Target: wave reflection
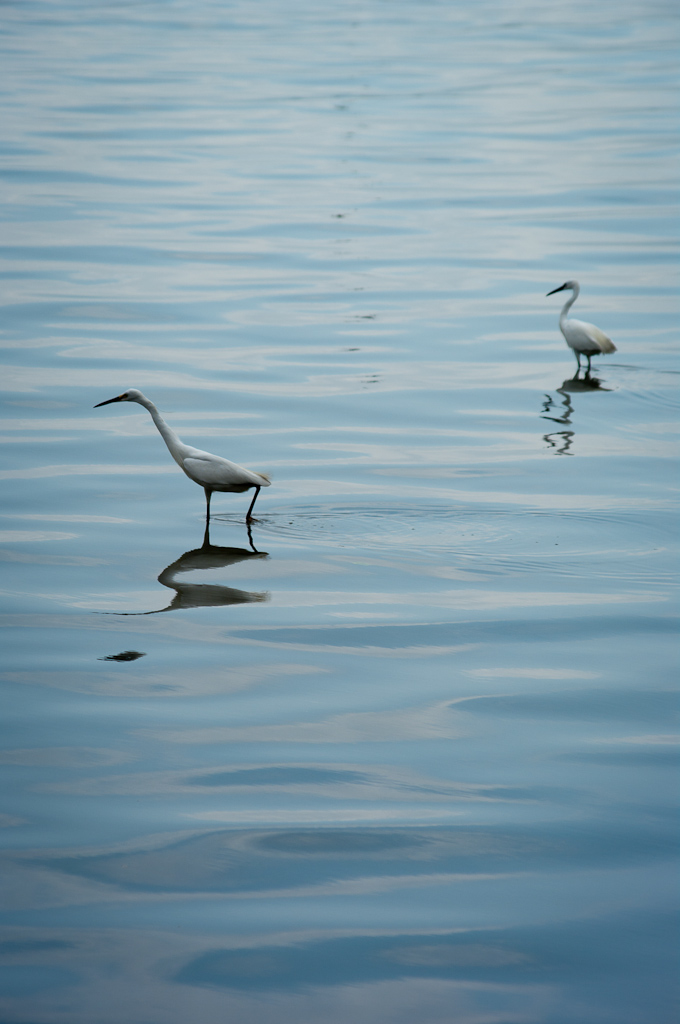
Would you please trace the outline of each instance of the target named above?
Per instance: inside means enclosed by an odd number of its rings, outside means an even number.
[[[269,557],[268,553],[258,551],[254,546],[250,527],[248,532],[251,549],[213,545],[210,540],[209,526],[207,522],[202,546],[184,553],[159,573],[158,582],[176,593],[170,604],[163,608],[141,613],[115,613],[123,615],[147,615],[184,609],[262,602],[269,600],[269,592],[251,592],[216,584],[197,584],[176,579],[178,575],[196,570],[206,570],[223,568],[251,558],[264,559]]]
[[[574,409],[571,399],[571,394],[599,391],[609,391],[613,389],[602,387],[602,379],[592,376],[587,371],[582,377],[579,370],[574,377],[566,380],[555,391],[563,397],[562,403],[557,403],[549,393],[545,395],[541,418],[563,425],[571,425]],[[555,454],[566,455],[574,455],[571,449],[575,433],[572,429],[547,433],[542,436],[548,447],[553,449]]]

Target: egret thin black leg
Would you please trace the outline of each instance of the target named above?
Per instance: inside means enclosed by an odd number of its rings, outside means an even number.
[[[577,360],[577,367],[578,365],[577,373],[577,377],[578,375],[578,371],[579,373],[581,368],[580,357],[580,353],[575,349],[573,350]]]
[[[591,354],[586,354],[587,359],[588,361],[587,374],[589,375],[591,371]]]
[[[206,522],[209,522],[210,518],[210,507],[212,491],[208,488],[204,488],[206,499]]]
[[[246,522],[250,521],[252,518],[252,511],[261,488],[260,486],[256,486],[255,490],[255,494],[246,515]]]
[[[251,548],[254,553],[259,553],[257,548],[255,547],[253,539],[251,526],[249,520],[246,521],[247,528],[247,532],[249,543]]]

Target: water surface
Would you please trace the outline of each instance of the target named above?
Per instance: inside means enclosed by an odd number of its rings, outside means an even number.
[[[571,1024],[574,1020],[661,1024],[673,1022],[674,772],[677,761],[675,604],[677,383],[671,65],[675,53],[672,5],[660,3],[361,3],[97,3],[36,1],[4,7],[2,435],[5,449],[0,550],[4,571],[4,912],[0,938],[3,1021],[14,1024],[223,1024],[346,1024]],[[272,475],[250,532],[243,521],[250,495],[215,495],[209,536],[204,536],[203,495],[173,464],[145,409],[124,404],[92,409],[129,386],[145,391],[186,441]],[[585,382],[557,328],[561,297],[544,294],[574,276],[583,288],[574,314],[598,324],[618,345]]]

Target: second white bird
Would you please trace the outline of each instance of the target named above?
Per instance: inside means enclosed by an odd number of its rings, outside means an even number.
[[[551,295],[564,290],[572,290],[572,296],[565,304],[560,312],[559,325],[568,346],[574,351],[580,371],[581,365],[580,358],[581,354],[586,355],[588,362],[587,373],[591,371],[591,356],[599,354],[608,354],[616,351],[616,347],[608,336],[595,325],[576,319],[567,319],[567,314],[578,297],[580,290],[579,282],[575,280],[569,280],[559,287],[546,294]]]

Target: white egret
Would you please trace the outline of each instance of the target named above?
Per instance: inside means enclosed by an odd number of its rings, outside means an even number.
[[[116,397],[98,404],[94,408],[118,402],[135,402],[148,410],[172,457],[188,477],[204,489],[206,497],[206,519],[210,519],[210,502],[213,491],[241,493],[255,487],[255,494],[246,515],[246,521],[252,520],[252,511],[261,487],[270,487],[270,479],[266,474],[254,472],[220,457],[184,444],[164,421],[155,405],[138,390],[130,389]]]
[[[567,344],[574,352],[576,356],[579,370],[581,369],[580,356],[585,355],[588,361],[587,374],[591,369],[591,356],[598,354],[608,354],[616,351],[616,347],[608,336],[594,325],[577,319],[567,319],[567,314],[571,307],[578,297],[580,290],[579,282],[570,280],[547,294],[548,296],[564,290],[572,290],[572,295],[562,308],[559,319],[559,325]]]

